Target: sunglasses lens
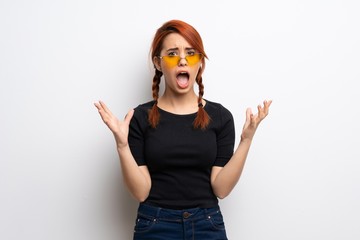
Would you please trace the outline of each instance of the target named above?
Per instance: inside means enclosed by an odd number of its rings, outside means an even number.
[[[189,66],[191,66],[197,64],[200,60],[200,54],[196,54],[187,56],[186,55],[186,59]]]
[[[169,68],[170,67],[176,67],[174,66],[178,65],[180,58],[179,56],[163,56],[162,58]]]
[[[170,67],[174,67],[178,65],[181,58],[179,57],[181,56],[163,56],[162,58],[169,68]],[[195,54],[193,55],[189,55],[185,57],[186,60],[188,65],[191,66],[196,65],[201,59],[201,54]]]

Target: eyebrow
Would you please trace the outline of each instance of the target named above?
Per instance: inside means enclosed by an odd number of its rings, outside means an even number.
[[[167,51],[176,51],[180,49],[178,48],[171,48],[169,49],[165,50]],[[188,47],[184,49],[188,51],[190,50],[194,50],[196,49],[192,47]]]

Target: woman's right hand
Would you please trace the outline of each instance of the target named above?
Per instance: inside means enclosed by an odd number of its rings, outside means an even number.
[[[100,101],[98,103],[94,103],[103,121],[113,133],[116,141],[117,147],[120,148],[124,147],[128,145],[128,139],[129,127],[130,121],[134,113],[134,110],[132,109],[127,113],[123,121],[120,121],[109,109],[105,104],[104,102]]]

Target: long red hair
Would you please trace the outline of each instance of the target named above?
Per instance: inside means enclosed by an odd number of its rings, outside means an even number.
[[[202,65],[196,77],[196,82],[199,86],[198,101],[198,112],[193,124],[194,128],[205,129],[208,125],[210,121],[210,117],[205,110],[202,104],[202,100],[204,93],[204,86],[202,82],[202,74],[205,68],[205,58],[208,58],[205,52],[202,40],[200,35],[194,27],[185,22],[178,20],[170,20],[162,25],[157,31],[155,35],[151,46],[150,53],[153,62],[155,57],[159,56],[163,46],[163,42],[167,35],[171,33],[177,33],[184,37],[189,44],[203,56],[201,61]],[[157,105],[157,101],[159,97],[159,86],[163,73],[155,68],[155,73],[153,78],[152,91],[152,95],[155,102],[150,111],[149,112],[149,124],[155,129],[160,119],[160,114]]]

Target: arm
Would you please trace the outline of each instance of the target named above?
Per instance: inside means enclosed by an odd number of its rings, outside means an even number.
[[[124,181],[127,187],[134,198],[141,202],[145,200],[148,196],[151,186],[151,180],[149,172],[147,166],[138,166],[134,158],[131,153],[130,148],[128,144],[128,139],[129,127],[130,121],[134,113],[134,110],[130,110],[125,117],[124,121],[118,120],[111,112],[103,102],[99,101],[99,103],[94,103],[101,117],[104,122],[112,132],[114,136],[116,144],[118,154],[120,161]]]
[[[257,128],[260,123],[268,114],[269,108],[272,102],[273,101],[264,101],[264,108],[260,104],[258,107],[258,114],[253,115],[251,109],[248,108],[246,112],[246,119],[241,136],[241,139],[239,145],[233,155],[229,161],[224,167],[220,167],[214,166],[211,173],[211,184],[215,195],[221,199],[226,197],[232,190],[234,188],[240,177],[245,164],[246,160],[251,144],[253,138]]]

